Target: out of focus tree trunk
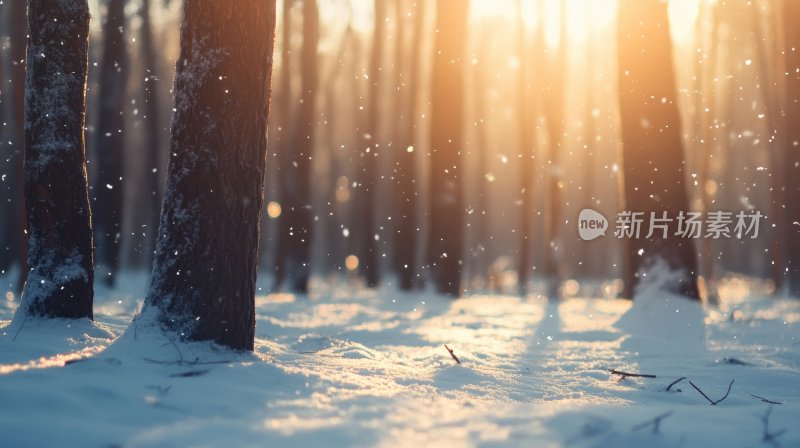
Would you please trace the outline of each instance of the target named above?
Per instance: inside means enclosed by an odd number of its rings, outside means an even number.
[[[544,234],[545,247],[543,273],[545,277],[548,299],[558,299],[560,285],[563,275],[564,252],[565,248],[561,236],[562,218],[563,185],[561,160],[563,148],[564,120],[564,75],[567,70],[567,56],[568,46],[567,37],[566,4],[561,2],[560,7],[559,40],[557,51],[548,53],[543,33],[539,39],[537,59],[545,62],[545,81],[540,87],[539,93],[543,105],[547,135],[547,201]],[[542,18],[546,12],[541,0],[539,10]]]
[[[144,316],[154,316],[163,328],[192,340],[209,340],[240,350],[252,350],[254,345],[255,317],[254,303],[267,141],[267,124],[276,13],[274,0],[241,0],[233,2],[185,0],[180,42],[181,50],[175,81],[174,117],[172,121],[169,168],[151,284],[145,300]]]
[[[783,55],[785,59],[786,87],[786,93],[785,116],[788,124],[784,158],[786,189],[785,193],[786,203],[786,220],[783,224],[787,234],[787,280],[788,292],[796,297],[800,297],[800,199],[800,141],[800,87],[800,28],[796,25],[800,19],[800,2],[792,0],[784,0],[783,5]]]
[[[26,4],[25,0],[17,0],[10,3],[10,26],[11,60],[10,69],[12,100],[11,104],[14,142],[11,149],[11,156],[13,168],[13,182],[14,194],[12,199],[14,211],[11,238],[11,248],[12,258],[20,268],[20,274],[17,286],[17,291],[22,291],[29,269],[27,262],[28,258],[28,239],[24,233],[27,226],[27,216],[24,192],[25,188],[24,159],[25,136],[24,121],[25,109],[26,59],[26,43],[28,39],[28,21]]]
[[[378,189],[379,167],[379,155],[388,148],[382,144],[379,138],[382,106],[381,101],[381,90],[383,78],[383,48],[386,36],[387,0],[375,0],[374,32],[372,42],[372,50],[369,71],[369,113],[367,125],[365,132],[369,136],[368,147],[364,155],[362,177],[359,187],[360,195],[365,205],[363,214],[360,218],[365,221],[362,227],[364,231],[359,237],[365,239],[366,249],[361,265],[366,277],[367,286],[372,287],[377,286],[380,280],[380,246],[384,245],[385,241],[380,240],[380,223],[377,215]]]
[[[146,74],[142,86],[145,117],[144,141],[145,149],[145,169],[144,190],[147,200],[147,224],[146,231],[148,238],[146,245],[147,253],[144,258],[146,262],[151,262],[154,252],[162,199],[161,165],[162,143],[161,112],[159,107],[161,72],[155,46],[153,26],[151,20],[152,14],[150,0],[142,0],[140,17],[142,21],[140,30],[142,57]]]
[[[15,317],[31,315],[35,316],[69,318],[92,318],[93,285],[92,232],[86,173],[85,140],[85,93],[88,65],[89,8],[86,0],[29,0],[29,31],[25,95],[25,191],[28,228],[30,269],[23,293],[21,305]]]
[[[460,293],[465,212],[463,208],[462,174],[463,118],[464,103],[463,99],[464,71],[466,67],[465,49],[468,15],[468,3],[461,0],[437,0],[436,32],[434,48],[432,91],[432,112],[430,160],[431,173],[429,197],[430,197],[428,255],[432,281],[436,291],[457,297]]]
[[[674,229],[663,238],[659,229],[650,238],[646,238],[651,214],[660,219],[664,211],[674,220],[680,211],[689,211],[689,206],[685,187],[683,149],[672,59],[672,47],[666,3],[656,0],[622,0],[620,4],[618,38],[619,58],[618,71],[623,152],[625,209],[634,212],[644,212],[644,222],[641,237],[628,240],[627,256],[631,271],[626,280],[634,295],[643,275],[661,263],[680,274],[676,284],[664,286],[690,298],[699,299],[695,253],[691,239],[682,239],[674,235]]]
[[[397,42],[395,58],[397,62],[395,69],[398,75],[396,81],[399,98],[395,115],[398,122],[394,153],[396,157],[396,197],[395,215],[397,232],[394,239],[395,255],[395,270],[398,275],[400,289],[409,290],[414,286],[419,238],[419,232],[417,222],[419,200],[417,179],[418,175],[417,160],[418,150],[415,137],[418,109],[417,92],[420,86],[422,46],[424,31],[426,4],[424,0],[414,2],[412,11],[413,23],[411,45],[409,51],[405,51],[405,21],[403,17],[405,1],[396,0],[396,16],[398,21]]]
[[[279,261],[283,265],[278,271],[278,285],[286,281],[291,292],[307,293],[310,274],[311,242],[314,214],[312,209],[311,184],[311,172],[316,118],[315,114],[316,96],[318,85],[318,63],[317,52],[319,37],[319,14],[316,0],[303,0],[303,41],[301,53],[301,94],[296,118],[291,128],[289,145],[284,147],[280,157],[282,183],[281,187],[282,207],[279,242]]]
[[[286,273],[287,256],[289,245],[282,239],[286,217],[282,215],[288,208],[288,203],[284,201],[283,191],[283,181],[284,173],[290,169],[287,154],[291,152],[291,139],[294,116],[294,108],[292,104],[292,48],[291,41],[293,29],[292,24],[292,6],[295,0],[283,0],[282,7],[281,57],[280,72],[278,86],[273,97],[274,111],[273,117],[278,121],[278,130],[275,139],[275,162],[277,167],[276,172],[279,178],[275,188],[281,207],[281,215],[277,224],[278,232],[274,269],[275,273],[274,291],[280,290],[285,279]]]
[[[533,203],[534,199],[534,189],[533,180],[536,174],[535,143],[536,139],[535,128],[534,98],[532,94],[532,82],[529,51],[530,47],[526,43],[526,29],[524,18],[523,2],[519,0],[518,5],[518,41],[520,65],[519,72],[518,104],[519,124],[519,142],[522,159],[519,188],[521,197],[520,214],[518,282],[519,291],[521,295],[526,295],[528,291],[528,286],[533,270],[532,238],[533,234],[532,219],[534,215]],[[545,20],[539,20],[534,39],[533,46],[537,49],[545,45],[543,28]],[[543,53],[536,50],[536,60]]]
[[[103,52],[101,64],[101,77],[98,97],[99,101],[97,131],[94,137],[94,152],[97,164],[93,193],[95,200],[94,214],[96,261],[96,270],[100,278],[109,285],[113,285],[120,264],[120,243],[123,203],[123,183],[124,129],[125,119],[124,115],[127,80],[128,76],[127,47],[125,40],[125,0],[108,0],[103,32]]]
[[[0,221],[0,275],[4,275],[13,263],[11,248],[13,237],[12,233],[15,224],[14,219],[14,208],[16,204],[12,201],[15,191],[13,187],[14,175],[13,165],[11,164],[13,152],[13,145],[8,144],[12,137],[8,124],[12,115],[9,106],[11,102],[11,96],[6,88],[0,88],[0,215],[7,218]],[[7,41],[8,15],[9,6],[0,4],[0,30],[0,41]],[[6,80],[6,61],[10,59],[8,48],[0,45],[0,80]]]

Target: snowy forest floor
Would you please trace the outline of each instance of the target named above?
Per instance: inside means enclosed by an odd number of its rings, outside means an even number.
[[[128,273],[116,289],[97,291],[94,322],[38,321],[10,324],[17,301],[0,300],[0,446],[107,446],[574,446],[578,447],[755,446],[800,447],[800,301],[761,297],[740,280],[730,280],[719,308],[704,308],[655,292],[632,309],[629,301],[577,298],[560,301],[497,295],[452,300],[429,294],[404,294],[388,290],[371,291],[340,285],[308,298],[282,294],[257,296],[256,353],[238,354],[207,344],[180,343],[129,324],[141,303],[146,277]],[[728,398],[713,406],[689,382],[717,401],[734,379]],[[608,369],[655,375],[651,378],[623,378]],[[443,345],[452,348],[462,364],[457,364]],[[770,405],[760,398],[783,403]]]

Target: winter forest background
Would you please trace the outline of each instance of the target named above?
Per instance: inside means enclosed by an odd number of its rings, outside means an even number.
[[[88,0],[88,31],[84,0],[0,0],[0,358],[0,445],[18,446],[350,445],[426,445],[625,446],[798,445],[800,434],[788,425],[800,416],[800,342],[800,127],[800,4],[792,0],[207,0]],[[589,242],[578,234],[583,209],[591,209],[608,219],[608,231]],[[643,212],[642,236],[631,237],[618,228],[625,211]],[[678,215],[702,215],[702,233],[681,236]],[[652,214],[670,217],[668,232],[646,236]],[[729,212],[725,236],[707,234],[712,217]],[[739,214],[764,216],[758,228],[737,228]],[[51,422],[44,433],[23,422],[33,418]]]

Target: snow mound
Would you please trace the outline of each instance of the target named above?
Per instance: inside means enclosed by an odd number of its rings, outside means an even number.
[[[668,287],[676,282],[682,274],[666,269],[662,264],[650,270],[646,275],[647,281],[640,284],[636,292],[633,306],[615,323],[614,327],[631,335],[626,341],[626,347],[635,351],[669,351],[702,350],[705,346],[705,312],[700,301],[687,298],[669,291]]]

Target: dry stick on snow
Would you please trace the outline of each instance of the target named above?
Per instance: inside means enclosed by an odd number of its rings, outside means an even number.
[[[448,351],[453,359],[458,363],[456,364],[461,364],[461,362],[457,356],[455,355],[453,350],[451,349],[445,344],[444,346]]]
[[[644,374],[632,373],[621,371],[614,369],[609,369],[609,372],[613,375],[619,375],[621,376],[618,382],[620,382],[625,379],[629,377],[655,378],[656,378],[656,375]]]
[[[769,428],[769,420],[772,411],[773,405],[769,405],[767,410],[764,415],[757,415],[762,422],[764,427],[762,441],[768,443],[775,444],[777,447],[777,442],[776,438],[782,435],[788,431],[785,428],[772,433],[770,433]]]
[[[721,402],[728,397],[729,394],[731,390],[733,384],[735,380],[732,380],[729,385],[726,393],[723,397],[716,401],[712,400],[701,390],[693,383],[689,380],[690,385],[696,389],[701,395],[709,401],[711,405],[715,405]]]
[[[670,391],[673,386],[679,383],[687,378],[688,377],[682,377],[674,381],[667,386],[666,391]],[[679,389],[678,391],[680,391]]]
[[[28,319],[29,313],[26,313],[24,318],[14,336],[12,339],[12,342],[15,342],[23,327]]]
[[[773,401],[763,397],[757,395],[751,394],[751,396],[765,403],[781,405],[784,404],[781,402]]]
[[[649,426],[653,426],[653,434],[659,434],[660,425],[661,421],[668,417],[672,415],[674,411],[669,411],[659,415],[649,420],[639,424],[635,425],[632,429],[633,432],[640,430]]]

